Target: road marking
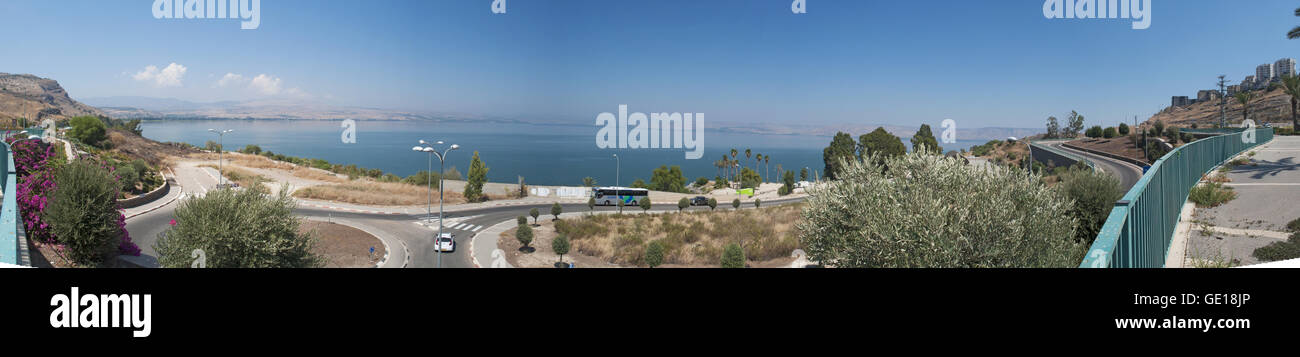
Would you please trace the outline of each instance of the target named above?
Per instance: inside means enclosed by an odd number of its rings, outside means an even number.
[[[1300,186],[1300,183],[1223,183],[1224,186],[1249,187],[1256,187],[1279,186]]]
[[[476,227],[471,230],[474,232],[476,232],[483,228],[484,227],[480,225],[478,226],[474,226]]]

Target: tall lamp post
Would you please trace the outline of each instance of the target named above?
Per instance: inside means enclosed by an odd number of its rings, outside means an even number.
[[[224,151],[223,140],[224,134],[228,133],[233,132],[233,129],[222,130],[220,131],[213,129],[208,129],[208,131],[218,134],[219,136],[218,150],[219,154],[219,173],[221,177],[219,181],[219,189],[224,183],[224,174],[223,167],[224,155]]]
[[[617,154],[612,155],[616,160],[616,180],[615,184],[616,192],[616,199],[620,214],[622,213],[623,203],[620,190],[620,176],[621,160]]]
[[[439,246],[438,239],[440,239],[443,232],[443,185],[444,179],[442,173],[445,169],[445,160],[446,156],[450,151],[459,149],[459,145],[453,144],[448,148],[440,153],[431,145],[443,145],[444,141],[438,141],[432,144],[420,139],[420,145],[413,147],[413,151],[420,152],[424,152],[429,154],[429,170],[428,185],[431,186],[431,161],[435,155],[440,161],[440,184],[439,191],[440,195],[439,220],[439,226],[438,233],[434,240],[434,245],[438,252],[437,267],[441,268],[441,259],[442,251]],[[426,207],[427,213],[431,218],[431,187],[428,187],[428,198],[429,202]]]

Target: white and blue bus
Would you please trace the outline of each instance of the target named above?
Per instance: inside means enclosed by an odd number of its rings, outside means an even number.
[[[620,200],[623,202],[624,206],[638,206],[641,199],[648,198],[649,190],[645,189],[618,187],[599,187],[592,189],[592,196],[595,200],[596,204],[606,206],[617,205]]]

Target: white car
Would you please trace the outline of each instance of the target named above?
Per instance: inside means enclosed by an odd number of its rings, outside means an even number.
[[[436,241],[435,246],[438,251],[443,252],[455,252],[455,245],[454,235],[450,233],[442,233]]]

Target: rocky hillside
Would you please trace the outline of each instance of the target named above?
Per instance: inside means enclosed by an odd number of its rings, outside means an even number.
[[[37,77],[32,75],[0,73],[0,123],[7,124],[18,118],[27,118],[32,125],[46,118],[61,120],[77,116],[106,116],[103,112],[98,109],[78,102],[70,98],[67,92],[54,80]]]
[[[1200,126],[1210,126],[1218,124],[1221,118],[1220,104],[1218,100],[1181,107],[1173,107],[1167,108],[1148,120],[1148,122],[1162,121],[1168,125],[1184,127],[1189,127],[1193,124]],[[1289,126],[1291,122],[1290,111],[1290,96],[1286,95],[1280,88],[1270,91],[1255,91],[1261,96],[1251,103],[1249,116],[1258,123],[1267,122]],[[1227,117],[1229,124],[1239,124],[1242,119],[1242,105],[1231,97],[1226,101]]]

